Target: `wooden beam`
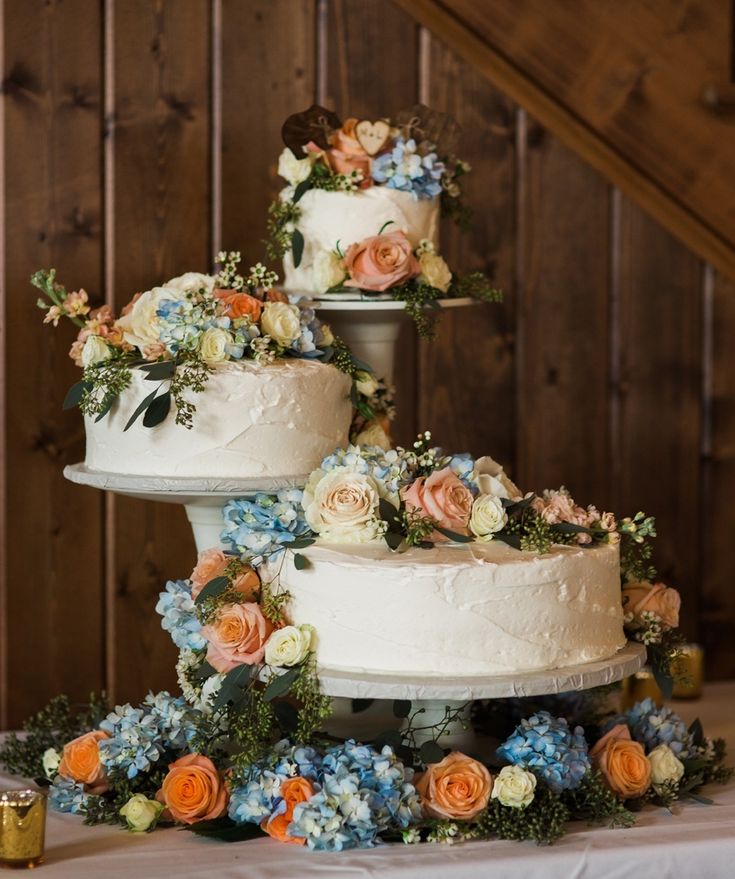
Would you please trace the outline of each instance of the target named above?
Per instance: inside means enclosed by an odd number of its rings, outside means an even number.
[[[554,98],[456,17],[446,5],[436,0],[393,0],[396,4],[411,14],[461,57],[486,77],[500,90],[526,109],[531,116],[560,139],[696,253],[728,277],[735,279],[735,249],[714,229],[687,208],[672,194],[653,181],[648,175],[618,152],[592,128]]]

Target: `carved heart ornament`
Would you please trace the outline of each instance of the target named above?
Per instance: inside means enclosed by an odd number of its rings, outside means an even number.
[[[377,154],[385,145],[389,139],[391,130],[389,124],[383,121],[372,122],[368,120],[361,120],[355,127],[355,132],[356,138],[368,155],[373,156]]]

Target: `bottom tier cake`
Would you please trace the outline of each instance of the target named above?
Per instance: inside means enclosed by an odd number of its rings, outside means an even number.
[[[467,545],[440,545],[431,550],[412,548],[397,554],[377,544],[313,546],[303,551],[310,564],[298,571],[289,552],[280,574],[281,585],[291,592],[289,616],[293,624],[310,623],[317,632],[317,663],[324,668],[385,673],[447,676],[458,675],[487,675],[555,668],[610,658],[626,643],[620,595],[619,555],[617,546],[603,545],[590,548],[559,546],[546,555],[516,551],[500,541]]]

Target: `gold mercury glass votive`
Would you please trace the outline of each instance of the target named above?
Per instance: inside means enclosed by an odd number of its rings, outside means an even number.
[[[683,679],[682,683],[675,681],[672,696],[677,699],[696,699],[702,695],[704,676],[704,659],[702,646],[694,643],[689,643],[681,646],[681,655],[676,664],[676,673]]]
[[[46,794],[33,790],[0,790],[0,867],[13,868],[33,868],[43,863],[46,817]]]
[[[649,667],[644,667],[624,681],[622,697],[622,710],[628,710],[636,703],[648,697],[652,698],[656,705],[660,708],[663,703],[663,696]]]

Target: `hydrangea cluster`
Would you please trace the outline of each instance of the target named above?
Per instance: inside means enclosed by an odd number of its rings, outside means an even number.
[[[170,633],[173,641],[179,649],[203,650],[208,644],[200,633],[201,625],[196,613],[195,603],[192,597],[190,580],[169,580],[165,586],[165,591],[161,593],[155,609],[162,617],[162,628]]]
[[[326,473],[336,470],[343,470],[370,476],[375,482],[381,495],[397,504],[399,488],[408,481],[409,475],[406,461],[398,450],[392,449],[387,451],[378,446],[360,446],[350,445],[345,449],[339,449],[322,461],[321,470]]]
[[[135,708],[129,704],[118,706],[100,723],[100,729],[108,733],[109,738],[101,740],[99,745],[100,759],[108,772],[122,772],[129,778],[133,778],[140,772],[146,772],[166,754],[185,750],[197,727],[201,722],[201,713],[190,707],[183,697],[174,697],[164,691],[157,694],[149,694],[140,708]]]
[[[590,768],[588,748],[583,729],[577,725],[572,731],[564,718],[555,718],[547,711],[540,711],[527,719],[523,719],[504,744],[497,749],[498,756],[512,764],[528,769],[544,780],[552,791],[557,794],[566,789],[576,789]]]
[[[465,486],[469,488],[475,495],[478,491],[476,483],[473,479],[473,475],[475,467],[475,459],[468,453],[461,453],[451,457],[447,465],[457,476]]]
[[[88,796],[84,791],[83,785],[61,775],[57,775],[48,790],[48,797],[49,807],[59,812],[68,812],[74,814],[78,814],[82,812],[87,804]]]
[[[653,700],[649,697],[635,704],[627,713],[624,719],[630,729],[632,737],[643,745],[648,752],[660,744],[667,744],[678,757],[688,757],[693,748],[692,738],[684,721],[669,708],[664,706],[658,708]]]
[[[308,531],[301,504],[303,492],[293,489],[282,489],[274,495],[259,492],[253,499],[237,499],[226,503],[223,512],[225,527],[220,538],[233,547],[238,553],[250,556],[256,565],[267,555],[274,555]]]
[[[392,150],[379,156],[372,163],[372,179],[379,184],[384,184],[391,188],[412,193],[415,198],[428,199],[439,195],[442,191],[442,176],[445,171],[445,166],[434,151],[422,155],[418,150],[416,142],[413,138],[407,140],[399,136]]]
[[[322,353],[324,348],[332,345],[334,341],[330,328],[319,320],[314,309],[300,305],[300,314],[301,334],[292,344],[292,349],[303,357],[315,357]]]

